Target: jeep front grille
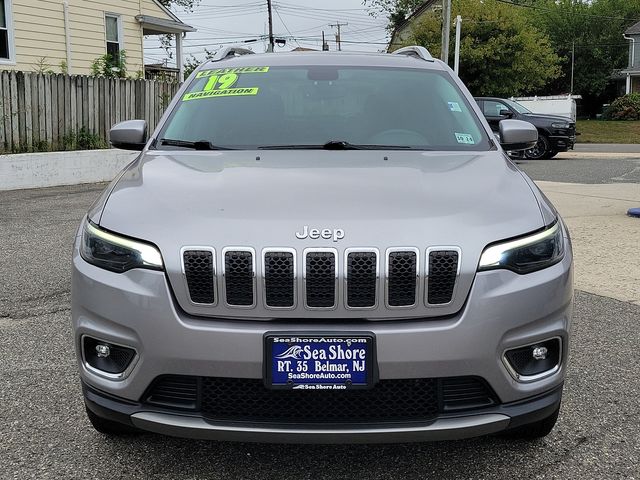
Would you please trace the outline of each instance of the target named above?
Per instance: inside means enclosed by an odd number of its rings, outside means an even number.
[[[461,253],[457,247],[430,248],[426,250],[426,260],[421,262],[420,250],[412,247],[390,248],[381,256],[375,248],[349,248],[341,255],[333,248],[311,248],[299,253],[289,248],[267,248],[257,255],[253,249],[245,247],[229,247],[222,249],[222,255],[217,260],[213,247],[186,247],[183,251],[183,266],[189,300],[194,304],[202,306],[217,306],[219,296],[223,305],[232,308],[253,308],[259,303],[270,309],[295,309],[299,305],[309,309],[335,309],[342,303],[346,309],[364,310],[380,308],[396,309],[417,307],[419,301],[428,307],[449,305],[453,300],[458,279]],[[216,260],[222,273],[216,284]],[[298,259],[303,264],[301,269],[296,268]]]
[[[215,287],[214,283],[215,279],[215,264],[214,251],[212,250],[184,250],[182,259],[183,263],[183,271],[185,275],[190,297],[193,303],[211,305],[215,304]]]
[[[224,274],[225,296],[226,303],[230,306],[249,307],[255,305],[255,279],[254,256],[253,252],[245,249],[241,250],[232,249],[234,250],[225,250],[224,255]]]
[[[308,308],[335,308],[337,301],[337,267],[336,252],[331,250],[324,250],[322,251],[311,251],[305,252],[305,303]]]
[[[431,251],[428,258],[427,303],[431,305],[438,305],[447,304],[451,302],[458,272],[459,252],[454,250],[443,250],[441,251]]]
[[[378,255],[376,251],[353,251],[347,252],[346,259],[347,266],[345,275],[346,281],[346,305],[350,308],[372,308],[376,306],[378,285]]]
[[[288,251],[266,251],[264,254],[264,279],[265,303],[267,307],[276,308],[291,308],[295,307],[296,289],[295,256],[294,252]]]
[[[417,251],[394,250],[388,253],[387,266],[387,305],[390,307],[410,307],[415,305],[416,301],[418,281],[418,255]]]

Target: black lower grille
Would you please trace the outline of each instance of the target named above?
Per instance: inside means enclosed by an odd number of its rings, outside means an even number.
[[[198,400],[200,389],[199,378],[188,376],[164,376],[156,379],[151,388],[146,402],[156,405],[171,408],[195,410],[198,406]]]
[[[336,255],[332,252],[310,252],[306,254],[305,279],[306,301],[308,307],[317,308],[330,308],[336,306]]]
[[[188,250],[183,253],[184,272],[186,277],[189,294],[192,302],[200,304],[212,304],[215,302],[214,289],[214,273],[213,264],[214,260],[212,251],[202,250]]]
[[[295,300],[295,280],[294,255],[289,252],[265,252],[264,265],[265,300],[267,306],[284,308],[293,307]]]
[[[413,251],[396,251],[389,253],[388,263],[387,296],[389,306],[395,307],[408,306],[416,305],[417,276],[417,254]]]
[[[226,301],[228,305],[239,306],[250,306],[254,304],[254,283],[253,254],[249,251],[227,251],[224,258],[225,264],[224,280]]]
[[[484,381],[475,377],[454,377],[450,378],[446,378],[442,380],[442,387],[443,407],[445,411],[449,411],[478,408],[490,406],[495,403],[495,399],[493,395],[489,394],[489,388]]]
[[[199,410],[205,418],[220,421],[331,424],[349,424],[375,422],[403,422],[432,420],[440,413],[485,407],[497,403],[495,395],[490,388],[482,379],[475,377],[461,377],[437,379],[414,379],[382,380],[369,390],[271,390],[266,388],[261,380],[211,377],[161,377],[161,381],[156,381],[145,398],[147,403],[160,406],[171,406],[170,389],[184,379],[191,379],[193,385],[197,385],[198,391],[195,410]],[[183,408],[179,403],[184,401],[184,390],[177,389],[178,408]]]
[[[369,308],[375,306],[376,302],[377,276],[377,254],[374,252],[352,252],[347,255],[347,283],[346,302],[347,306],[354,308]]]
[[[428,284],[427,287],[427,302],[433,305],[444,304],[451,302],[457,277],[459,255],[457,251],[432,251],[429,255]]]

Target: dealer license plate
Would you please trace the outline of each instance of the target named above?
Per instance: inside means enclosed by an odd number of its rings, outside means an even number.
[[[265,378],[267,387],[312,390],[340,390],[356,388],[367,388],[373,386],[374,378],[375,347],[373,334],[330,334],[288,333],[279,334],[271,333],[265,336]]]

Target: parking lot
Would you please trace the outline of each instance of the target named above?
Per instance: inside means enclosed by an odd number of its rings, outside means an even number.
[[[95,432],[85,417],[72,344],[70,322],[70,249],[77,224],[104,185],[91,185],[8,192],[0,192],[0,362],[0,473],[3,478],[97,478],[101,479],[130,478],[191,479],[220,478],[272,479],[343,478],[444,478],[578,478],[583,479],[640,478],[640,329],[640,302],[634,256],[640,256],[640,220],[625,218],[621,209],[634,199],[640,183],[640,155],[609,156],[584,153],[548,161],[520,162],[521,167],[543,183],[552,200],[576,197],[578,201],[566,203],[568,222],[575,234],[577,286],[570,366],[560,420],[554,431],[543,440],[529,443],[490,437],[456,442],[401,445],[314,446],[239,444],[191,441],[151,435],[110,439]],[[614,266],[606,255],[621,255],[630,255],[626,271]],[[570,184],[591,184],[583,193],[575,193]],[[586,209],[601,208],[599,216],[577,211],[583,204]],[[611,246],[602,244],[611,235]]]

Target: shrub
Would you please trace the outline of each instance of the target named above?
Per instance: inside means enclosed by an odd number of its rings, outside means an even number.
[[[61,142],[64,150],[88,150],[108,148],[107,144],[102,140],[100,136],[87,130],[83,127],[78,131],[63,136]]]
[[[640,93],[631,93],[617,98],[603,113],[603,118],[606,120],[640,120]]]

